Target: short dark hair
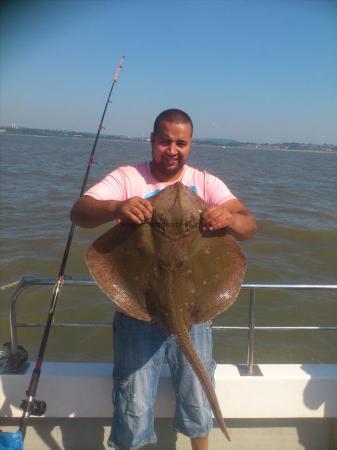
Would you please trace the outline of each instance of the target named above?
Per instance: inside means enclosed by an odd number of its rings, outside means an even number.
[[[189,115],[185,112],[179,109],[177,109],[171,108],[173,109],[169,109],[165,110],[159,114],[155,120],[153,130],[153,134],[157,133],[159,131],[160,125],[162,121],[167,121],[177,123],[189,123],[191,127],[191,134],[193,134],[193,124],[191,119]]]

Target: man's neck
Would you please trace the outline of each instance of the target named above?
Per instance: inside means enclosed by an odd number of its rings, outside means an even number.
[[[169,174],[164,174],[157,169],[151,161],[150,163],[150,168],[151,174],[154,179],[159,182],[170,182],[181,181],[184,172],[185,166],[184,166],[176,173],[171,175]]]

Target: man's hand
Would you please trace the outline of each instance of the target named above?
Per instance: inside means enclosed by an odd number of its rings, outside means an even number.
[[[232,226],[234,222],[234,215],[223,205],[218,205],[216,206],[212,206],[208,208],[201,213],[200,220],[201,225],[202,229],[207,230],[213,231]]]
[[[138,197],[133,197],[125,201],[109,200],[98,200],[88,195],[83,195],[74,205],[71,211],[71,220],[75,224],[85,228],[92,228],[117,219],[123,221],[130,221],[137,224],[140,224],[151,220],[152,216],[152,206],[149,201]]]
[[[200,224],[202,229],[206,230],[215,231],[224,228],[238,240],[244,240],[253,237],[256,232],[256,222],[253,216],[245,206],[237,199],[232,199],[220,205],[210,207],[203,211],[200,216]]]
[[[151,203],[147,200],[140,197],[133,197],[119,203],[116,209],[115,217],[123,221],[129,221],[138,224],[140,224],[151,221],[153,210]]]

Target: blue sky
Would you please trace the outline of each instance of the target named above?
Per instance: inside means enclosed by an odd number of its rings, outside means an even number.
[[[15,123],[19,126],[87,131],[96,131],[117,63],[122,55],[126,56],[125,64],[112,96],[112,101],[105,123],[106,133],[133,136],[149,136],[155,116],[165,108],[176,107],[186,110],[194,121],[196,138],[223,137],[245,141],[268,142],[294,141],[337,144],[337,0],[315,0],[177,1],[106,1],[102,0],[44,1],[7,1],[2,5],[1,40],[1,125]]]

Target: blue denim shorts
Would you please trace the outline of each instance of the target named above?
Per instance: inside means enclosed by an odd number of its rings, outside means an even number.
[[[212,412],[205,394],[199,380],[178,345],[175,336],[167,336],[157,324],[137,320],[116,311],[114,319],[113,328],[114,369],[113,374],[113,401],[114,409],[111,434],[108,443],[109,447],[121,450],[130,450],[137,449],[147,444],[157,442],[154,426],[153,406],[161,370],[165,356],[170,368],[172,381],[176,396],[176,404],[174,425],[176,430],[190,437],[199,437],[207,435],[212,427]],[[215,363],[212,357],[212,339],[211,322],[193,325],[190,334],[194,346],[198,354],[208,371],[214,384]]]

